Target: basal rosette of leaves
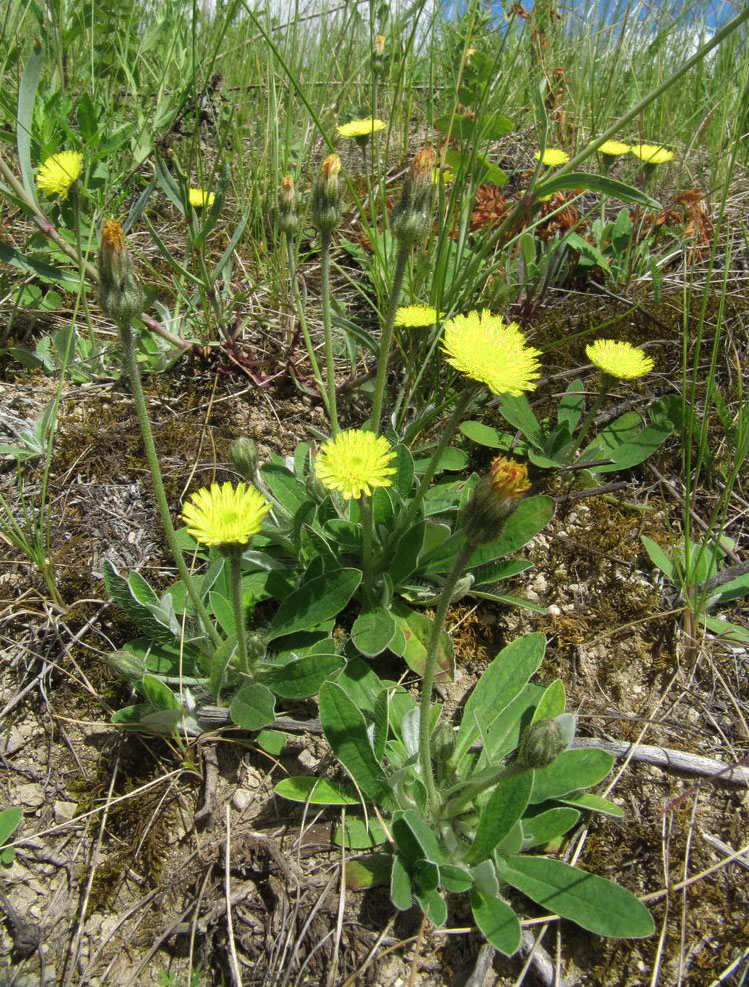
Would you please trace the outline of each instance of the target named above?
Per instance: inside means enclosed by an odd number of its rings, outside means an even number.
[[[416,903],[435,926],[446,924],[449,894],[469,894],[474,921],[487,940],[504,955],[514,954],[521,944],[519,911],[524,897],[598,935],[637,938],[651,935],[655,925],[646,907],[629,891],[578,866],[571,866],[556,856],[567,836],[591,811],[621,819],[625,813],[614,803],[587,790],[604,780],[614,761],[604,750],[572,747],[576,718],[565,712],[566,697],[561,679],[544,688],[530,681],[544,658],[545,638],[532,633],[509,644],[487,668],[467,700],[458,724],[439,722],[439,707],[432,707],[431,756],[439,793],[439,802],[430,805],[419,766],[419,709],[416,699],[400,685],[382,680],[360,661],[352,663],[321,687],[320,717],[326,738],[356,787],[308,777],[290,777],[278,783],[275,791],[287,799],[317,805],[347,806],[346,818],[335,839],[350,849],[373,851],[365,860],[348,862],[347,880],[356,887],[389,882],[391,900],[397,909],[406,910]],[[384,826],[372,814],[357,811],[362,798],[378,807]]]

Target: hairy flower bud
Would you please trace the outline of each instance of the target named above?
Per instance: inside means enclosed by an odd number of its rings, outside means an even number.
[[[499,536],[506,521],[516,508],[519,501],[530,489],[526,465],[504,457],[498,457],[493,461],[489,476],[483,477],[476,486],[473,496],[464,509],[461,520],[464,534],[468,541],[475,546],[489,543]]]
[[[417,152],[413,159],[403,187],[401,198],[393,211],[392,220],[393,233],[402,245],[411,246],[423,240],[429,230],[432,219],[432,204],[433,190],[432,173],[436,158],[434,150],[428,146]]]
[[[444,778],[448,764],[455,750],[455,733],[453,727],[445,721],[440,721],[431,735],[430,742],[431,755],[434,763],[435,773],[438,778]]]
[[[550,764],[568,745],[561,726],[553,719],[542,719],[529,725],[522,733],[519,742],[517,760],[522,766],[532,768],[541,768]]]
[[[313,224],[320,233],[328,234],[339,225],[341,217],[341,198],[342,194],[339,179],[341,168],[341,160],[337,154],[330,154],[323,163],[313,191],[311,216]]]
[[[375,36],[374,50],[376,56],[383,57],[385,50],[386,39],[384,35],[379,34]]]
[[[118,220],[110,219],[103,223],[100,248],[98,256],[99,290],[99,305],[106,315],[119,325],[128,322],[142,313],[144,301],[142,293],[134,276],[132,259],[126,246],[123,228]]]
[[[229,456],[238,473],[247,481],[252,482],[256,475],[258,463],[258,451],[255,442],[248,437],[242,436],[230,442],[229,451]]]
[[[248,660],[251,666],[261,661],[265,658],[267,651],[267,642],[265,637],[259,632],[252,632],[247,635],[246,643]]]
[[[297,200],[293,176],[288,175],[283,177],[279,196],[278,215],[278,224],[281,230],[290,237],[298,231],[299,219],[296,211]]]

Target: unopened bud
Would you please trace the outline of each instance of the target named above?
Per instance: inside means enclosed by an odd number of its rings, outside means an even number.
[[[526,465],[500,456],[493,461],[489,476],[483,477],[476,486],[473,496],[465,508],[461,517],[463,531],[469,543],[477,546],[489,543],[499,536],[506,521],[516,508],[519,501],[530,489]]]
[[[247,656],[251,666],[261,661],[265,658],[267,651],[267,642],[265,636],[258,632],[248,633],[246,640]]]
[[[293,176],[288,175],[283,177],[279,196],[278,219],[278,225],[283,232],[290,236],[295,234],[299,225],[299,219],[296,211],[297,207],[297,200]]]
[[[380,57],[384,56],[385,49],[386,39],[384,35],[378,34],[375,38],[374,48],[375,54]]]
[[[133,682],[141,679],[146,672],[145,662],[129,652],[123,651],[119,651],[108,654],[108,661],[116,673],[129,682]]]
[[[451,725],[443,720],[438,723],[430,739],[430,747],[435,769],[440,767],[444,770],[453,754],[455,749],[455,733]],[[442,772],[437,770],[438,777]]]
[[[542,768],[553,762],[568,746],[561,727],[554,719],[543,719],[529,725],[522,733],[519,741],[517,759],[520,765],[530,768]]]
[[[393,211],[392,224],[393,233],[403,245],[410,246],[420,242],[426,235],[432,222],[432,203],[433,189],[432,174],[436,158],[434,150],[429,145],[415,154],[404,183],[401,199]]]
[[[100,248],[98,256],[99,290],[99,304],[104,313],[118,325],[128,322],[142,313],[143,307],[143,296],[134,275],[132,259],[126,246],[123,228],[118,220],[110,219],[103,223]]]
[[[258,451],[255,442],[250,438],[243,436],[232,441],[229,447],[229,456],[238,473],[247,481],[252,482],[256,475],[258,463]]]
[[[313,225],[322,233],[329,233],[339,225],[341,217],[341,191],[339,179],[339,174],[341,170],[341,160],[337,154],[330,154],[323,163],[313,191],[311,212]]]

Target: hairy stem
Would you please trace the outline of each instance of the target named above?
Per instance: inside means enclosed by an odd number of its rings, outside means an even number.
[[[332,336],[331,315],[330,272],[330,260],[331,238],[330,233],[322,232],[321,237],[321,282],[323,325],[324,333],[327,395],[327,408],[333,439],[339,433],[340,429],[338,423]]]
[[[396,313],[401,298],[403,282],[409,253],[409,246],[403,243],[399,243],[390,295],[386,317],[381,333],[375,388],[372,411],[369,423],[370,429],[379,435],[380,421],[392,338]]]
[[[135,406],[151,478],[154,495],[161,518],[167,541],[180,576],[185,586],[187,593],[206,632],[210,637],[213,644],[217,647],[221,644],[221,639],[198,593],[177,541],[176,532],[172,522],[161,471],[149,418],[137,360],[132,330],[128,323],[123,323],[119,328],[124,354],[125,367],[129,377]]]
[[[440,636],[444,626],[447,613],[456,584],[466,566],[474,548],[472,544],[466,543],[459,551],[446,578],[432,624],[426,650],[426,660],[421,687],[419,733],[419,761],[427,795],[427,809],[435,810],[439,803],[439,795],[436,788],[433,771],[430,738],[431,734],[431,696],[434,683]]]

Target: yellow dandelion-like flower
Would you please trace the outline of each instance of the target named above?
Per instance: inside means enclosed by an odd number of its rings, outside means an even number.
[[[673,152],[663,146],[643,143],[639,143],[632,146],[630,150],[633,155],[643,162],[650,165],[656,165],[668,163],[672,160],[674,156]]]
[[[627,153],[631,150],[631,146],[625,143],[615,140],[607,140],[597,148],[598,152],[610,156],[619,156]]]
[[[364,138],[369,136],[374,133],[385,129],[387,125],[384,121],[376,118],[362,118],[353,120],[337,126],[336,130],[339,136],[345,138]]]
[[[39,190],[48,195],[56,195],[61,199],[65,199],[71,187],[79,177],[83,169],[83,157],[80,153],[72,151],[63,151],[45,159],[38,171],[36,177],[36,183]]]
[[[212,206],[215,200],[215,193],[198,188],[190,188],[188,192],[188,199],[189,203],[192,207],[197,209]]]
[[[438,320],[438,312],[434,307],[416,304],[398,308],[395,317],[395,325],[410,328],[420,328],[429,327],[435,325]]]
[[[620,380],[632,380],[640,378],[652,370],[654,365],[654,360],[646,355],[643,350],[627,342],[599,339],[586,347],[586,354],[591,362],[604,374]]]
[[[543,165],[551,167],[561,166],[569,161],[569,155],[563,149],[551,148],[547,147],[544,151],[542,157],[540,151],[534,152],[534,157],[537,161],[540,160]]]
[[[432,170],[432,181],[433,185],[438,185],[442,183],[446,185],[452,183],[455,179],[455,174],[453,170],[449,168],[442,168],[434,167]]]
[[[367,431],[352,429],[340,433],[323,444],[315,462],[315,474],[327,489],[340,492],[345,499],[358,499],[363,494],[369,496],[374,488],[392,486],[392,476],[397,471],[390,464],[396,455],[386,438]]]
[[[201,543],[211,546],[246,545],[260,529],[264,518],[271,506],[262,494],[253,486],[243,483],[233,486],[229,481],[221,485],[215,483],[194,493],[183,506],[182,516],[187,526],[188,532]]]
[[[448,363],[469,377],[486,385],[494,394],[509,394],[517,396],[525,391],[534,390],[540,375],[539,363],[540,351],[527,345],[516,323],[505,323],[501,316],[492,315],[488,310],[452,318],[444,326],[443,348]]]

